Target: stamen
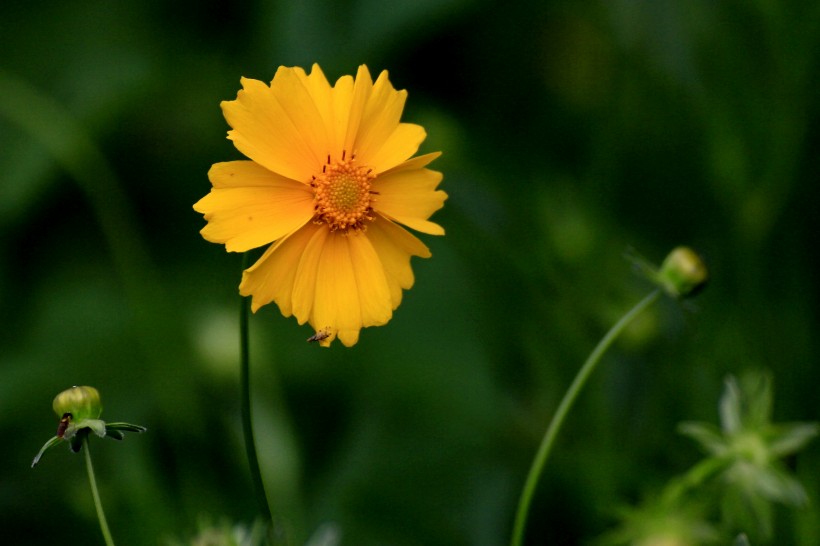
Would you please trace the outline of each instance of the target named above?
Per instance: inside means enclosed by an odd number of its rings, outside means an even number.
[[[366,166],[356,166],[353,154],[345,161],[346,151],[342,150],[342,161],[323,166],[322,173],[312,177],[310,184],[314,193],[315,223],[326,224],[333,231],[339,231],[346,235],[350,229],[359,230],[366,230],[366,223],[375,219],[372,206],[372,195],[379,193],[371,191],[371,181],[377,176],[372,173],[373,169]]]

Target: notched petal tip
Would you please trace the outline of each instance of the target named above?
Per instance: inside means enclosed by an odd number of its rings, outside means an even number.
[[[360,334],[360,330],[341,330],[338,334],[338,338],[342,343],[346,347],[352,347],[358,342]]]

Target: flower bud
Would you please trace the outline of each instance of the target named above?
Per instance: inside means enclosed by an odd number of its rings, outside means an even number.
[[[56,414],[62,418],[67,414],[71,414],[73,421],[81,421],[85,419],[98,419],[102,411],[102,407],[99,393],[95,388],[88,386],[76,386],[62,392],[56,396],[53,402],[53,408]]]
[[[708,281],[708,271],[703,261],[697,253],[688,247],[677,247],[671,251],[662,264],[657,276],[658,281],[668,293],[677,298],[684,298],[693,296],[703,288]]]

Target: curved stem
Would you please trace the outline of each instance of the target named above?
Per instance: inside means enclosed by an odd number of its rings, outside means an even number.
[[[241,296],[240,313],[240,381],[241,413],[246,453],[256,500],[260,514],[267,524],[269,531],[272,518],[258,460],[253,430],[251,414],[250,383],[249,330],[249,310],[250,298]],[[247,252],[243,254],[242,267],[243,271],[249,266],[249,256]]]
[[[637,316],[654,302],[660,294],[660,289],[656,289],[637,304],[616,323],[604,336],[589,356],[579,371],[563,398],[550,423],[536,455],[526,480],[518,505],[511,542],[511,546],[520,546],[522,543],[529,509],[536,487],[557,435],[570,409],[585,383],[606,351],[620,334]]]
[[[88,435],[83,439],[86,465],[88,475],[98,519],[105,542],[106,546],[114,546],[114,544],[107,522],[96,484],[95,475],[91,459],[89,446]]]

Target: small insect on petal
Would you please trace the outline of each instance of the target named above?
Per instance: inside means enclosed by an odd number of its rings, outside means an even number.
[[[59,423],[57,430],[57,437],[62,439],[70,423],[72,418],[72,414],[67,412],[68,413],[64,413]]]
[[[318,331],[313,335],[305,340],[310,343],[316,342],[320,342],[326,339],[331,335],[328,329],[324,329]]]

